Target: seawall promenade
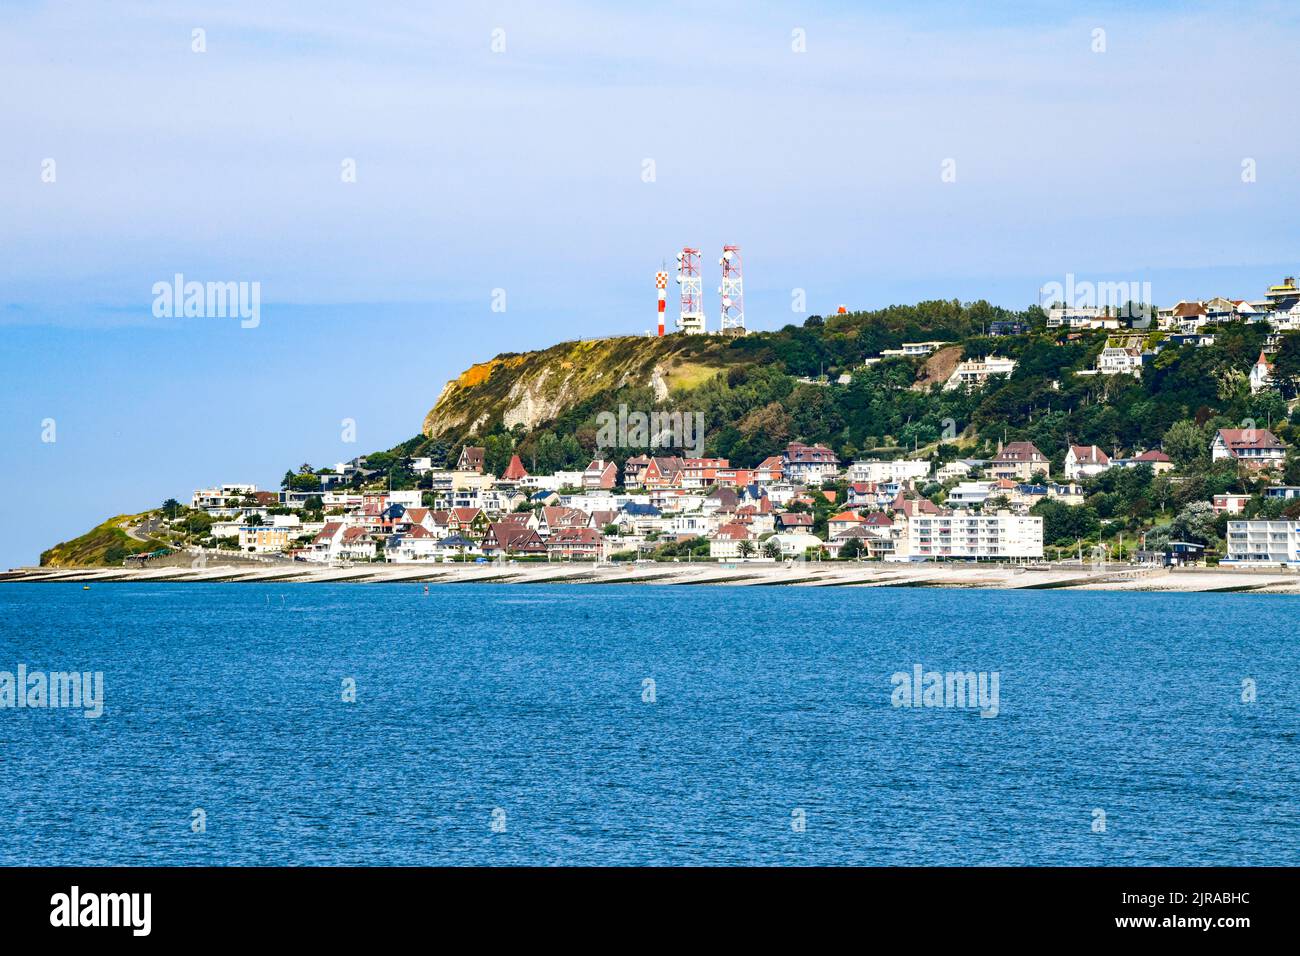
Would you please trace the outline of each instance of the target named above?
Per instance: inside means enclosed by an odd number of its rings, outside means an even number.
[[[1112,564],[1108,566],[1044,564],[1038,565],[848,562],[657,563],[622,564],[494,562],[483,564],[365,564],[337,567],[298,562],[260,563],[210,560],[202,564],[138,568],[20,568],[0,573],[0,582],[90,583],[195,582],[293,583],[427,584],[468,583],[632,584],[668,586],[923,587],[1017,589],[1069,589],[1158,592],[1233,592],[1300,594],[1300,573],[1280,569],[1180,568],[1166,569]]]

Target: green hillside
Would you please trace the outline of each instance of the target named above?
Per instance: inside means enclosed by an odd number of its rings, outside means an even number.
[[[1094,367],[1108,333],[1046,329],[1043,310],[1009,311],[980,302],[936,301],[809,320],[777,331],[732,338],[713,336],[614,339],[559,345],[545,351],[504,356],[474,367],[447,386],[424,421],[423,434],[370,462],[381,469],[395,466],[403,455],[420,454],[447,461],[467,442],[486,446],[488,467],[499,474],[514,452],[534,471],[584,467],[596,448],[597,415],[625,403],[630,409],[704,413],[707,431],[706,454],[730,458],[736,466],[752,465],[794,440],[826,443],[844,459],[909,449],[950,457],[993,453],[999,441],[1033,440],[1058,466],[1068,443],[1099,445],[1108,451],[1161,448],[1173,428],[1173,446],[1185,467],[1200,461],[1195,446],[1208,446],[1214,427],[1238,427],[1251,420],[1290,443],[1300,436],[1291,408],[1300,374],[1300,336],[1288,333],[1276,358],[1279,387],[1252,396],[1246,376],[1265,342],[1264,325],[1232,323],[1216,330],[1215,345],[1166,347],[1145,366],[1141,378],[1074,374]],[[972,392],[944,391],[939,383],[956,360],[995,354],[1016,359],[1015,373]],[[863,367],[863,362],[909,340],[953,343],[930,360],[894,358]],[[984,333],[993,321],[1024,321],[1027,334],[992,338]],[[637,449],[614,449],[605,455],[621,461]],[[1148,346],[1161,343],[1162,332],[1144,332]],[[848,385],[836,382],[842,372],[852,376]]]
[[[166,546],[160,542],[152,540],[140,541],[131,537],[124,529],[135,526],[148,517],[148,513],[139,515],[123,515],[112,518],[77,538],[58,544],[42,553],[40,557],[40,565],[55,567],[121,566],[128,555],[150,552]]]

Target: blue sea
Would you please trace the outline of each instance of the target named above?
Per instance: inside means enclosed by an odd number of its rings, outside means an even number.
[[[1171,865],[1300,863],[1300,641],[1300,600],[1282,596],[759,587],[753,588],[537,585],[406,585],[0,584],[0,672],[103,672],[103,716],[69,708],[0,708],[0,864],[529,865],[612,864]],[[894,707],[895,674],[923,670],[998,673],[998,714],[986,718],[974,707]]]

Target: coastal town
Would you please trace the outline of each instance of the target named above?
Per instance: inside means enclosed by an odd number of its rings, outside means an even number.
[[[196,490],[178,525],[207,527],[207,544],[218,549],[338,566],[372,562],[415,563],[509,560],[615,562],[651,558],[685,561],[760,562],[830,560],[1032,562],[1044,559],[1043,517],[1032,513],[1039,502],[1083,505],[1090,482],[1111,469],[1146,469],[1158,476],[1175,468],[1168,455],[1156,449],[1114,457],[1095,445],[1068,447],[1062,474],[1052,475],[1049,458],[1031,442],[1009,442],[990,460],[957,459],[939,466],[925,459],[839,461],[826,446],[791,443],[783,453],[744,469],[724,459],[637,455],[620,470],[613,460],[593,459],[585,470],[534,476],[516,454],[500,476],[485,470],[483,447],[464,446],[452,468],[437,468],[426,458],[410,462],[421,486],[413,490],[353,490],[366,476],[365,459],[338,464],[295,484],[319,484],[319,489],[267,491],[237,483]],[[1229,520],[1228,554],[1221,561],[1300,567],[1300,521]],[[1268,431],[1218,430],[1210,456],[1235,462],[1245,473],[1264,477],[1281,466],[1286,448]],[[1165,554],[1138,549],[1132,558],[1147,563],[1198,563],[1204,558],[1198,545],[1174,541]],[[1213,514],[1239,514],[1252,495],[1215,495]],[[1261,489],[1264,499],[1300,503],[1300,487],[1272,484]]]
[[[228,558],[326,568],[380,565],[672,562],[753,565],[799,562],[1033,564],[1055,561],[1138,567],[1236,566],[1300,569],[1300,457],[1274,430],[1295,439],[1297,370],[1275,374],[1300,331],[1300,289],[1289,277],[1256,302],[1220,298],[1147,311],[1060,304],[981,325],[978,340],[905,340],[833,376],[791,376],[791,405],[812,405],[838,388],[849,395],[860,377],[891,366],[915,377],[930,417],[937,402],[980,401],[1018,380],[1017,359],[996,354],[1002,340],[1012,355],[1067,356],[1053,380],[1033,383],[1050,407],[1066,375],[1127,385],[1131,397],[1174,363],[1216,352],[1216,339],[1242,337],[1259,355],[1248,371],[1238,342],[1233,366],[1215,371],[1216,388],[1249,413],[1264,408],[1269,421],[1216,419],[1207,411],[1156,428],[1157,442],[1132,446],[1027,441],[1025,434],[949,433],[901,447],[896,434],[873,440],[894,445],[893,454],[856,454],[853,444],[786,439],[779,453],[743,460],[704,452],[704,415],[674,415],[679,423],[698,427],[660,429],[660,411],[596,415],[619,423],[616,439],[563,436],[570,468],[537,460],[546,443],[523,441],[527,431],[500,431],[452,446],[425,438],[409,454],[389,452],[287,472],[277,491],[242,481],[215,485],[109,528],[119,543],[88,558],[50,552],[43,564],[117,564],[139,569]],[[1103,407],[1110,392],[1069,385],[1082,409]],[[626,422],[639,416],[653,425],[631,441]],[[762,421],[780,422],[781,407],[768,404]],[[761,438],[747,447],[772,449]]]
[[[301,560],[328,563],[368,561],[410,562],[500,558],[605,561],[655,556],[689,560],[758,561],[850,558],[898,561],[936,559],[1029,560],[1043,556],[1042,520],[1026,512],[1041,497],[1080,495],[1077,484],[1032,484],[1045,459],[1034,449],[1012,442],[994,462],[959,462],[944,474],[988,473],[989,480],[956,483],[951,507],[939,507],[917,491],[930,478],[930,462],[913,460],[841,462],[824,446],[793,443],[782,453],[748,468],[734,468],[727,459],[639,455],[628,459],[621,471],[613,461],[594,458],[585,470],[532,476],[516,454],[499,477],[484,471],[482,447],[466,446],[452,469],[434,469],[426,459],[411,463],[426,491],[261,491],[248,484],[196,490],[190,507],[212,517],[211,536],[243,552],[284,554]],[[330,476],[346,481],[364,462],[340,463]],[[303,517],[313,509],[325,512],[318,520]]]
[[[983,457],[965,457],[957,444],[940,444],[912,454],[842,460],[828,444],[789,441],[780,453],[744,463],[724,457],[690,457],[685,444],[621,450],[598,448],[582,470],[529,467],[518,453],[498,456],[495,473],[484,445],[465,444],[439,458],[415,455],[402,462],[403,487],[393,487],[392,472],[370,467],[366,457],[286,474],[279,491],[236,482],[194,491],[188,506],[172,500],[142,530],[168,547],[129,556],[139,566],[173,551],[242,555],[323,565],[518,562],[715,562],[748,564],[797,561],[1034,563],[1048,560],[1119,561],[1135,565],[1300,567],[1300,486],[1283,481],[1293,456],[1271,428],[1249,420],[1240,427],[1177,428],[1183,467],[1162,447],[1111,448],[1073,443],[1043,448],[1028,440],[1001,441]],[[1091,368],[1078,368],[1076,376],[1140,376],[1167,351],[1211,348],[1220,328],[1262,328],[1260,352],[1241,387],[1253,397],[1274,389],[1274,358],[1286,334],[1300,330],[1300,290],[1289,277],[1256,302],[1219,298],[1139,313],[1086,304],[1045,308],[1038,321],[1059,347],[1089,334],[1106,336]],[[955,361],[930,388],[970,394],[1014,374],[1015,360],[988,353]],[[889,360],[925,362],[951,343],[912,340],[861,361],[864,370]],[[1144,498],[1177,498],[1178,513],[1163,525],[1142,521]],[[1111,531],[1069,519],[1091,512],[1107,517],[1107,498],[1128,508],[1129,523],[1112,522]],[[1199,498],[1190,458],[1228,478]],[[1002,320],[984,329],[989,341],[1031,332],[1024,322]],[[851,372],[806,383],[827,388],[851,384]]]

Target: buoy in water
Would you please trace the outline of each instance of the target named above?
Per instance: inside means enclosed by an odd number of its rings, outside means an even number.
[[[90,586],[88,585],[83,585],[83,590],[90,590]]]

